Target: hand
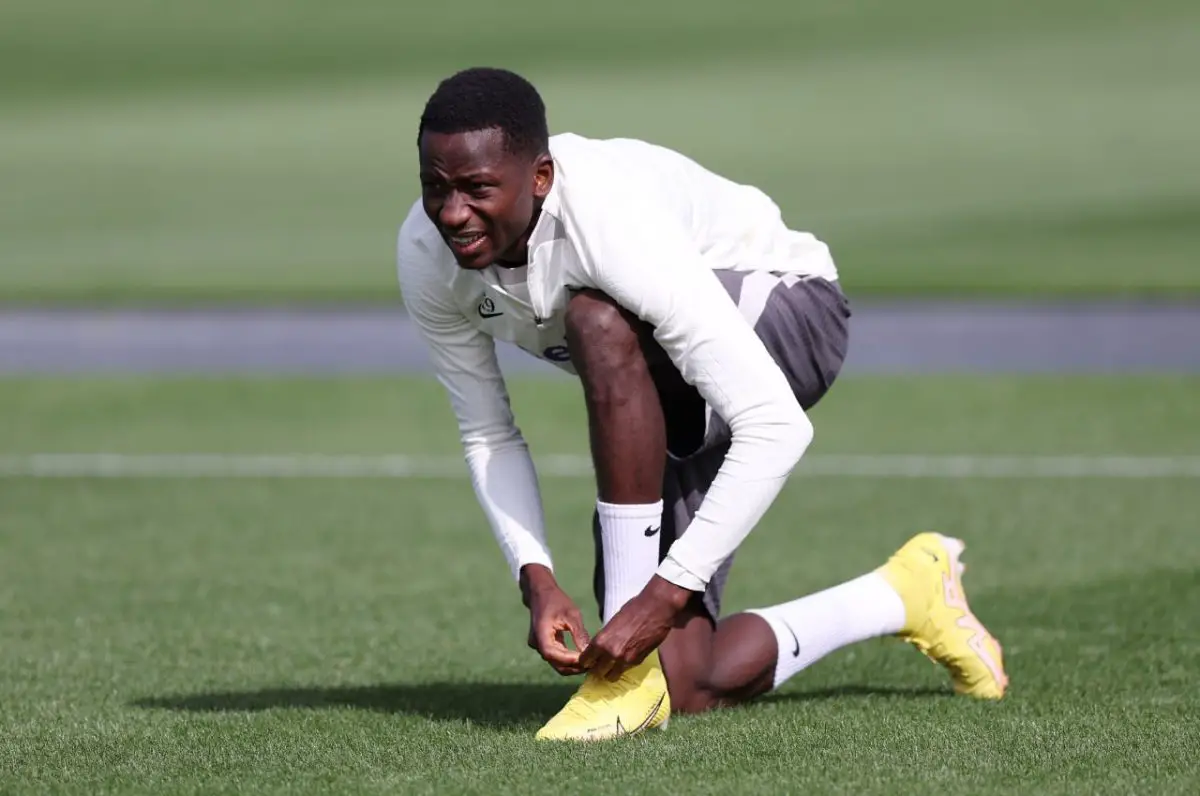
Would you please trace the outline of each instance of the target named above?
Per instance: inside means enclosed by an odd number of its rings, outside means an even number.
[[[584,650],[578,662],[581,666],[609,679],[615,681],[628,669],[642,662],[647,655],[663,643],[674,624],[679,613],[687,604],[693,592],[676,585],[656,575],[641,592],[617,612]]]
[[[524,604],[530,609],[530,625],[528,645],[539,653],[556,671],[565,676],[583,673],[584,669],[580,664],[580,651],[588,645],[590,640],[578,608],[568,595],[559,587],[551,572],[543,566],[530,564],[522,568],[520,580]],[[570,649],[565,642],[565,633],[570,633],[576,649]]]

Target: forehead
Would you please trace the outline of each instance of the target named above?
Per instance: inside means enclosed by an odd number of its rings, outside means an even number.
[[[422,169],[432,168],[440,171],[457,172],[472,170],[507,170],[523,165],[524,159],[507,150],[505,133],[497,127],[488,129],[453,133],[442,133],[427,131],[422,134],[419,149],[420,164]]]

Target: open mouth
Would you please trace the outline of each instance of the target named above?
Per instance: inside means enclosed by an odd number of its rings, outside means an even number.
[[[468,255],[473,254],[481,248],[486,240],[486,235],[479,232],[466,232],[448,236],[447,240],[456,253],[460,255]]]

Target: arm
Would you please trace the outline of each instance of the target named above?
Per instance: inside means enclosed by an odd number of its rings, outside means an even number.
[[[584,279],[655,328],[655,337],[682,374],[732,429],[732,445],[717,476],[687,531],[674,544],[656,573],[667,581],[694,591],[703,590],[721,563],[733,553],[771,505],[813,437],[813,428],[782,373],[681,227],[661,218],[663,214],[628,201],[606,203],[600,213],[597,205],[581,208],[576,218],[583,240]]]
[[[522,569],[533,564],[552,572],[552,560],[545,536],[543,511],[537,475],[527,446],[514,421],[506,388],[495,354],[494,340],[473,326],[451,301],[440,274],[424,265],[428,255],[402,240],[398,252],[398,271],[404,302],[426,346],[437,376],[447,393],[458,424],[460,438],[474,491],[515,578],[525,586],[529,577],[522,577]]]

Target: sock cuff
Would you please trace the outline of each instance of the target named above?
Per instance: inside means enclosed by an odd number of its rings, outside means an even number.
[[[664,503],[661,499],[655,503],[649,504],[613,504],[598,500],[596,504],[598,512],[603,516],[615,519],[641,519],[651,516],[656,518],[661,517]]]
[[[777,646],[776,665],[774,670],[772,690],[777,689],[797,671],[804,667],[794,665],[798,657],[794,652],[799,646],[798,640],[791,629],[775,615],[771,608],[764,609],[750,609],[744,612],[759,616],[769,625],[776,639]]]

